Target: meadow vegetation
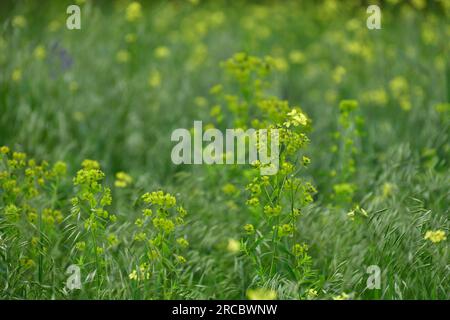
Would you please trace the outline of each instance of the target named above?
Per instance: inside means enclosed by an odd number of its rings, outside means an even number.
[[[74,1],[81,7],[81,30],[66,29],[67,1],[7,1],[0,4],[0,233],[0,299],[450,299],[449,265],[450,141],[449,67],[450,7],[448,1],[400,0],[377,1],[382,9],[382,30],[367,29],[366,1],[151,1]],[[171,159],[171,132],[186,127],[195,139],[194,121],[202,121],[206,128],[277,129],[280,143],[279,170],[273,175],[261,175],[261,163],[226,165],[175,165]],[[380,267],[380,289],[367,288],[368,266]],[[80,268],[81,289],[66,287],[74,264]]]

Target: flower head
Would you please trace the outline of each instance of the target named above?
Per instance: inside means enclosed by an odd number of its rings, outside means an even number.
[[[13,27],[18,28],[24,28],[26,26],[27,22],[25,17],[21,15],[20,15],[13,17],[12,23]]]
[[[240,250],[240,242],[234,239],[228,239],[227,251],[231,253],[238,253]]]
[[[344,292],[339,295],[333,297],[333,300],[350,300],[350,295]]]
[[[293,109],[287,114],[288,118],[288,121],[285,122],[284,125],[289,128],[291,125],[295,127],[302,126],[306,126],[307,124],[308,119],[307,119],[306,115],[297,109]]]
[[[134,22],[138,20],[142,17],[142,7],[140,3],[135,1],[131,3],[130,3],[126,9],[126,19],[131,22]]]
[[[182,256],[180,255],[176,255],[175,257],[177,262],[181,264],[185,264],[186,263],[186,259]]]
[[[39,60],[43,60],[46,56],[46,51],[44,46],[40,45],[36,47],[33,53],[34,57]]]
[[[262,288],[257,288],[259,289],[251,289],[247,290],[247,295],[248,299],[253,300],[274,300],[277,298],[277,294],[274,290]]]
[[[312,289],[312,288],[308,290],[307,293],[307,298],[311,300],[312,299],[316,298],[318,296],[318,292],[314,289]]]
[[[122,64],[127,63],[130,59],[130,55],[128,51],[124,50],[121,50],[117,52],[116,57],[117,62],[122,63]]]
[[[138,271],[134,270],[129,274],[129,279],[132,280],[137,280],[138,278],[137,272]]]
[[[19,82],[22,78],[22,70],[20,69],[15,69],[12,73],[11,77],[12,81],[17,82]]]
[[[253,234],[255,231],[254,226],[251,224],[245,224],[243,228],[246,233],[249,234]]]
[[[170,54],[170,49],[165,46],[159,46],[161,47],[157,47],[154,52],[156,58],[161,59],[167,58]]]
[[[5,146],[1,146],[3,147],[0,147],[0,153],[3,154],[8,154],[10,151],[9,147]]]
[[[425,240],[429,240],[434,243],[438,243],[447,239],[445,231],[441,230],[436,230],[434,231],[431,230],[427,231],[424,237]]]
[[[85,169],[100,169],[100,166],[98,162],[94,160],[86,159],[82,162],[82,167]]]
[[[121,172],[116,173],[115,187],[122,188],[126,187],[133,182],[133,181],[132,177],[124,172],[121,171]]]
[[[148,79],[148,84],[150,87],[155,88],[159,87],[161,84],[161,75],[159,71],[155,70],[151,72]]]
[[[189,242],[184,238],[178,238],[177,241],[178,245],[179,245],[184,248],[188,247],[189,246]]]

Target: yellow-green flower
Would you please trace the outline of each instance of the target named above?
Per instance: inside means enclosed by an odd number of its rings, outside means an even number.
[[[147,192],[142,196],[142,200],[146,203],[150,204],[154,204],[168,208],[170,208],[176,205],[176,198],[170,194],[168,193],[164,194],[164,192],[160,190],[160,191],[151,192],[151,193]],[[180,208],[182,209],[178,209],[183,211],[184,209]]]
[[[273,207],[269,205],[265,205],[267,206],[264,206],[264,213],[268,216],[278,216],[280,214],[281,210],[282,209],[280,205],[277,205]]]
[[[307,293],[307,299],[311,299],[309,300],[316,298],[318,296],[318,292],[314,289],[312,289],[312,288],[308,290]]]
[[[293,225],[291,224],[284,224],[277,227],[278,237],[290,236],[293,234],[295,229]]]
[[[24,16],[20,15],[16,16],[12,19],[12,26],[16,28],[24,28],[27,24],[26,18]]]
[[[250,198],[250,199],[246,201],[246,204],[250,206],[258,206],[259,204],[260,203],[258,198],[254,197]]]
[[[189,242],[184,238],[179,238],[178,237],[177,242],[181,247],[185,248],[189,246]]]
[[[65,162],[61,161],[57,161],[53,166],[52,171],[55,176],[60,177],[64,176],[66,174],[67,170],[67,166]]]
[[[288,70],[289,66],[287,62],[284,58],[280,57],[276,57],[278,58],[273,58],[273,62],[274,66],[277,70],[281,72],[285,72]]]
[[[180,255],[176,255],[175,257],[177,262],[181,264],[185,264],[186,263],[186,259],[182,256]]]
[[[137,220],[136,218],[135,225],[141,228],[144,226],[144,221],[142,219],[138,218]]]
[[[391,90],[394,96],[398,97],[407,93],[409,89],[409,86],[407,81],[403,76],[398,76],[394,78],[389,82],[390,91]]]
[[[355,210],[352,210],[348,212],[347,215],[347,216],[350,220],[354,221],[355,217]]]
[[[234,239],[228,239],[227,251],[231,253],[238,253],[240,250],[240,242]]]
[[[50,32],[54,32],[58,30],[61,26],[61,25],[60,21],[56,20],[54,20],[49,23],[48,27],[47,27]]]
[[[147,208],[142,210],[144,216],[148,217],[152,215],[153,213],[154,212],[150,209]]]
[[[447,239],[445,231],[441,230],[436,230],[434,231],[431,230],[427,231],[424,237],[425,240],[429,240],[434,243],[438,243]]]
[[[0,153],[3,154],[8,154],[10,151],[9,147],[5,146],[1,146],[3,147],[0,147]]]
[[[210,89],[209,93],[210,92],[212,94],[218,94],[222,92],[223,88],[224,87],[220,84],[218,84],[214,86]]]
[[[81,242],[77,242],[75,245],[75,248],[80,251],[84,251],[86,247],[86,243],[83,241],[79,241]]]
[[[100,169],[100,165],[97,161],[88,159],[84,159],[82,163],[82,167],[85,169]]]
[[[141,233],[137,233],[134,238],[137,241],[145,241],[147,237],[146,233],[144,232],[139,232]]]
[[[75,92],[78,91],[79,86],[77,82],[75,81],[71,81],[69,84],[69,89],[71,92]]]
[[[230,195],[234,194],[238,191],[235,185],[231,184],[232,183],[228,183],[226,184],[222,187],[222,191],[226,194]]]
[[[37,237],[32,237],[30,242],[33,247],[36,247],[39,243],[39,238]]]
[[[349,295],[344,292],[341,294],[333,297],[333,300],[350,300],[350,295]]]
[[[133,43],[135,42],[137,38],[136,34],[132,33],[128,33],[127,35],[126,33],[125,40],[128,43]]]
[[[37,213],[33,211],[30,211],[27,216],[27,219],[29,222],[34,224],[37,221],[38,217]]]
[[[302,255],[308,251],[308,246],[305,244],[295,244],[292,249],[293,254],[298,257]]]
[[[125,63],[129,62],[130,58],[130,55],[128,51],[124,50],[121,50],[117,52],[116,57],[117,62],[124,64]]]
[[[20,217],[20,208],[19,208],[13,204],[8,204],[4,209],[4,213],[8,220],[13,221],[18,221],[18,220]]]
[[[35,262],[31,259],[27,258],[21,258],[20,260],[20,264],[24,267],[28,269],[29,268],[33,268],[35,266]]]
[[[300,125],[304,126],[307,124],[307,120],[308,120],[304,113],[303,113],[297,109],[293,109],[287,114],[288,118],[288,121],[285,122],[284,125],[289,128],[291,125],[295,127],[300,126]]]
[[[255,231],[254,226],[251,224],[245,224],[243,228],[246,233],[249,234],[253,234]]]
[[[133,270],[129,275],[129,279],[132,280],[136,280],[138,279],[138,275],[136,270]]]
[[[50,225],[54,224],[55,223],[61,223],[63,219],[63,217],[61,211],[57,210],[48,209],[44,209],[42,213],[42,220],[46,223]]]
[[[110,234],[109,234],[107,239],[110,246],[114,247],[115,246],[119,244],[119,241],[116,235],[112,233]]]
[[[175,225],[172,220],[163,218],[154,218],[152,221],[155,228],[156,228],[163,231],[168,234],[172,233],[174,231]]]
[[[122,172],[117,172],[116,175],[115,186],[119,188],[123,188],[126,187],[132,183],[133,181],[132,177],[126,173],[121,171]]]
[[[305,166],[305,167],[309,165],[311,161],[309,157],[303,156],[302,159],[303,166]]]
[[[291,63],[296,64],[300,64],[306,61],[305,55],[300,51],[298,50],[294,50],[289,53],[289,58],[291,62]]]
[[[131,22],[134,22],[138,20],[142,17],[142,7],[140,3],[135,1],[131,3],[130,3],[126,9],[126,19]]]
[[[382,189],[382,193],[384,198],[386,198],[390,197],[393,193],[396,187],[394,184],[387,182],[383,184]]]
[[[155,88],[159,87],[161,84],[161,75],[159,71],[155,70],[151,72],[148,79],[148,84],[150,87]]]
[[[413,0],[411,1],[413,5],[413,6],[419,10],[421,10],[425,8],[426,6],[426,0]]]
[[[12,81],[17,82],[19,82],[22,78],[22,70],[17,68],[18,69],[13,70],[11,77]]]
[[[156,58],[161,59],[167,58],[170,54],[170,49],[165,46],[159,46],[161,47],[157,47],[154,52]]]
[[[334,82],[338,84],[342,82],[342,80],[346,73],[346,69],[342,66],[337,66],[334,70],[332,76]]]
[[[133,270],[129,275],[129,279],[135,281],[148,279],[150,278],[150,274],[147,270],[147,264],[141,264],[139,267],[139,272],[138,274],[137,270]]]
[[[46,51],[44,46],[40,45],[34,49],[34,50],[33,54],[36,59],[41,60],[45,59],[46,55]]]
[[[249,300],[273,300],[277,299],[277,294],[274,290],[261,288],[257,288],[259,289],[248,289],[247,292],[247,296]]]

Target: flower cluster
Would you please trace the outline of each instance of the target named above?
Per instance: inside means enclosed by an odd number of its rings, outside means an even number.
[[[118,188],[124,188],[132,184],[133,180],[131,176],[126,173],[121,171],[121,172],[116,173],[116,179],[114,185]]]
[[[118,242],[114,235],[108,235],[107,229],[109,225],[117,220],[116,215],[110,213],[106,208],[112,204],[112,196],[110,188],[103,185],[105,174],[101,171],[99,162],[93,160],[87,159],[82,162],[82,167],[77,173],[72,182],[76,188],[76,196],[71,199],[72,211],[72,217],[77,217],[75,223],[81,232],[74,247],[76,253],[78,265],[87,268],[92,265],[96,268],[90,271],[98,273],[97,278],[98,287],[105,276],[104,272],[107,261],[106,250]]]
[[[39,162],[22,152],[12,151],[8,146],[1,146],[0,151],[0,226],[7,239],[14,239],[5,246],[14,257],[19,273],[22,268],[27,271],[25,281],[30,281],[34,277],[33,272],[37,272],[37,278],[42,280],[44,269],[48,268],[47,259],[55,259],[59,252],[57,239],[61,236],[62,229],[61,225],[65,217],[65,206],[58,201],[60,189],[67,171],[66,164],[60,161],[52,165],[45,161]],[[6,221],[6,225],[2,224]]]
[[[142,203],[146,206],[142,210],[142,214],[135,221],[136,228],[133,239],[136,242],[141,242],[145,243],[145,251],[141,251],[136,255],[141,257],[138,263],[139,267],[133,269],[129,275],[130,280],[141,281],[146,280],[161,281],[167,272],[172,272],[177,273],[183,264],[188,260],[181,253],[189,246],[189,242],[185,237],[179,235],[181,227],[188,212],[181,206],[177,206],[177,201],[176,197],[161,190],[146,193],[141,196]],[[139,250],[143,250],[141,246]]]
[[[428,240],[432,242],[433,243],[438,243],[447,239],[445,231],[441,230],[436,230],[434,231],[430,230],[428,231],[427,231],[424,237],[425,240]]]
[[[165,209],[168,209],[176,205],[176,198],[172,195],[168,193],[164,194],[164,192],[162,191],[155,191],[157,192],[146,193],[142,196],[142,200],[147,204],[153,204],[161,207]]]
[[[228,93],[223,85],[215,85],[210,92],[221,102],[212,108],[211,114],[219,125],[225,122],[241,128],[277,129],[280,146],[279,161],[280,167],[277,173],[271,176],[258,175],[257,170],[263,166],[259,160],[252,163],[253,168],[244,175],[250,179],[245,183],[248,196],[246,202],[249,212],[255,217],[253,223],[244,225],[244,236],[241,250],[256,264],[256,268],[262,282],[267,281],[274,275],[275,269],[280,274],[285,267],[283,263],[292,264],[295,269],[294,274],[298,282],[309,272],[310,259],[304,246],[300,259],[299,251],[300,249],[296,243],[297,222],[301,208],[311,203],[316,192],[312,184],[298,177],[299,172],[307,168],[311,161],[303,152],[309,142],[307,134],[310,128],[310,121],[300,107],[291,107],[288,102],[266,94],[272,69],[276,69],[276,60],[268,56],[262,59],[240,52],[221,64],[238,89],[236,93]],[[257,150],[270,150],[271,144],[270,139],[264,140],[257,138]]]
[[[251,289],[247,290],[247,296],[249,300],[276,300],[277,296],[277,295],[276,291],[269,289],[262,288],[258,288],[256,289]]]
[[[129,4],[126,9],[126,19],[131,22],[134,22],[138,20],[142,17],[142,7],[140,3],[135,1]]]

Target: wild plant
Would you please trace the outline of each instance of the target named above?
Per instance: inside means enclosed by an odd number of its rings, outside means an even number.
[[[357,100],[342,100],[339,105],[338,127],[333,136],[334,143],[331,148],[332,156],[332,168],[330,175],[333,180],[331,195],[333,203],[340,206],[347,206],[352,205],[353,200],[357,187],[354,181],[356,170],[356,161],[361,149],[360,144],[364,120],[358,113],[359,106]]]
[[[236,94],[230,94],[224,91],[222,86],[216,86],[212,90],[223,102],[226,107],[223,117],[218,119],[219,124],[223,118],[239,128],[255,128],[279,131],[279,171],[273,175],[260,175],[259,170],[262,165],[260,161],[252,163],[253,169],[243,171],[248,198],[246,202],[248,223],[243,226],[242,251],[249,259],[255,270],[250,286],[274,286],[279,285],[274,280],[281,274],[284,278],[293,280],[297,286],[297,297],[305,296],[313,276],[311,268],[311,259],[307,252],[309,247],[300,241],[297,222],[304,208],[313,201],[313,196],[316,192],[314,185],[299,176],[309,166],[310,160],[304,153],[309,141],[306,134],[310,127],[310,121],[300,107],[291,107],[288,102],[266,94],[270,86],[267,80],[273,67],[271,57],[261,59],[242,53],[238,53],[222,64],[231,80],[231,86]],[[270,150],[270,140],[257,139],[258,148],[266,148]]]
[[[64,204],[60,199],[60,192],[64,184],[63,179],[66,173],[66,163],[58,162],[51,167],[47,161],[38,162],[21,152],[14,152],[4,145],[0,150],[0,218],[1,258],[0,263],[4,271],[0,276],[5,279],[4,283],[13,282],[17,285],[9,290],[20,292],[25,297],[33,286],[37,286],[41,290],[55,290],[57,283],[55,275],[59,272],[54,262],[61,258],[61,253],[58,248],[62,230]],[[13,297],[15,293],[11,293]]]
[[[99,163],[96,161],[87,159],[83,161],[82,168],[77,172],[73,182],[77,194],[71,200],[72,207],[71,212],[75,228],[68,228],[73,230],[71,237],[74,241],[74,245],[72,249],[72,253],[74,257],[74,261],[81,269],[83,274],[88,275],[88,279],[95,279],[95,285],[98,291],[107,279],[108,265],[111,259],[108,259],[107,252],[117,241],[116,237],[112,234],[108,236],[108,226],[116,221],[117,217],[109,212],[108,208],[112,203],[111,189],[103,184],[105,174],[101,171]]]
[[[180,277],[186,259],[183,252],[190,245],[185,235],[181,235],[181,231],[187,212],[181,205],[177,205],[177,199],[172,195],[161,191],[147,192],[139,199],[143,206],[142,213],[135,221],[135,229],[133,233],[132,247],[135,259],[129,274],[129,278],[133,283],[133,295],[137,298],[152,298],[171,299],[182,291]]]

